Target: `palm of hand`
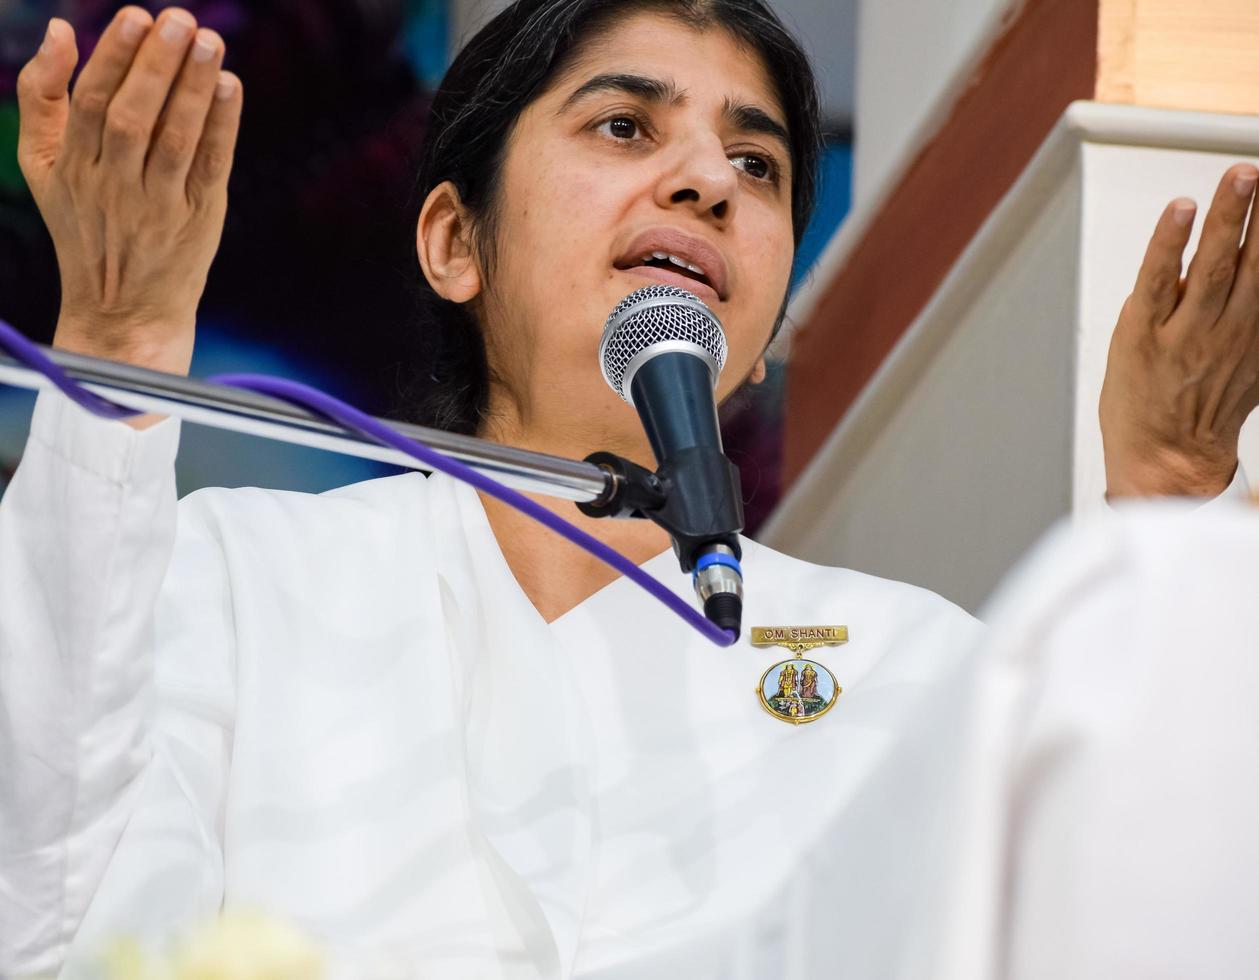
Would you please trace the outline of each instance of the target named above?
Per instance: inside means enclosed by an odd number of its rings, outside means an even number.
[[[176,7],[163,11],[156,21],[141,8],[127,7],[112,20],[70,93],[68,85],[79,56],[72,27],[54,18],[42,48],[23,69],[17,82],[21,117],[18,161],[55,244],[62,286],[62,304],[55,343],[64,348],[184,372],[191,354],[196,309],[220,238],[226,207],[226,185],[239,122],[242,89],[236,77],[220,70],[224,52],[222,39]]]

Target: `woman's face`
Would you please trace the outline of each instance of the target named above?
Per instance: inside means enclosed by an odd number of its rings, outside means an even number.
[[[609,390],[598,371],[598,343],[607,314],[628,293],[653,281],[674,284],[694,291],[716,312],[726,330],[730,356],[717,388],[723,399],[754,370],[767,342],[788,285],[793,254],[791,168],[785,118],[759,57],[719,28],[699,32],[660,14],[638,13],[614,24],[603,38],[585,46],[570,67],[520,116],[508,146],[500,188],[495,267],[479,300],[492,372],[504,382],[522,417],[570,417],[577,426],[637,424],[630,409]]]

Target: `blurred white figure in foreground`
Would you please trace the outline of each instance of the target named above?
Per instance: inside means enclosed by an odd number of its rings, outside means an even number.
[[[1054,532],[1008,581],[985,617],[992,627],[984,653],[970,664],[954,707],[966,721],[957,746],[960,759],[939,924],[942,947],[932,959],[937,976],[973,980],[1105,980],[1183,977],[1250,978],[1259,962],[1259,600],[1259,507],[1220,504],[1202,510],[1165,502],[1129,506],[1103,524]]]

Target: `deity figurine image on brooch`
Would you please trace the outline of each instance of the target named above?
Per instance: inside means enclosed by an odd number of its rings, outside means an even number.
[[[831,672],[824,666],[813,661],[802,659],[797,659],[773,665],[762,677],[760,695],[762,704],[768,711],[784,720],[799,724],[815,720],[831,708],[842,691]]]

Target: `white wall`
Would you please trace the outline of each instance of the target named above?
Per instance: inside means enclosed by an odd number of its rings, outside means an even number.
[[[1003,18],[1016,12],[1023,0],[860,0],[858,17],[854,133],[854,206],[861,204],[878,191],[879,186],[911,159],[917,147],[945,119],[948,102],[1000,29]]]
[[[1058,516],[1104,511],[1105,480],[1096,407],[1113,325],[1136,276],[1155,219],[1169,200],[1187,194],[1206,204],[1225,168],[1240,159],[1259,159],[1259,131],[1249,117],[1075,103],[953,268],[943,284],[779,507],[761,537],[780,550],[827,565],[842,565],[925,586],[975,611],[1013,561]],[[1242,466],[1259,485],[1259,418],[1243,432]]]
[[[1071,504],[1075,308],[1080,218],[1080,180],[1073,147],[1059,147],[1048,178],[1040,177],[1007,204],[969,248],[933,299],[777,509],[760,538],[775,548],[822,565],[839,565],[928,588],[974,611],[1003,572]]]

